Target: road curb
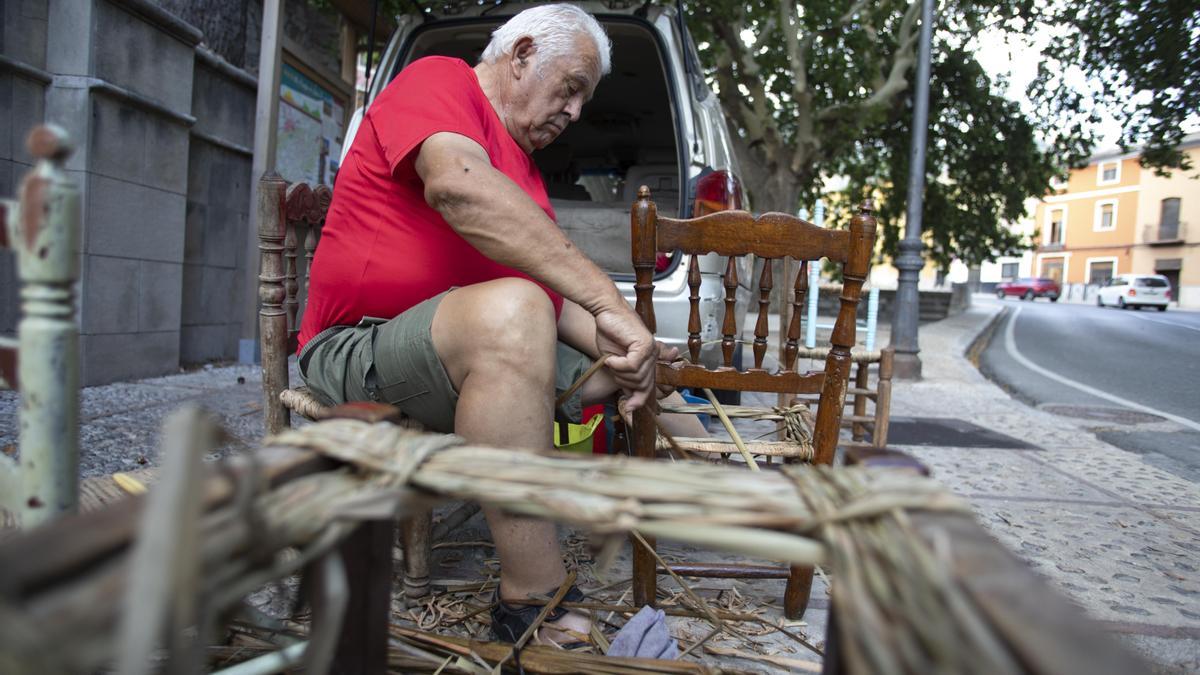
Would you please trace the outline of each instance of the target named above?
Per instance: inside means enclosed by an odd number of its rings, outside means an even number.
[[[1009,307],[1004,307],[990,318],[987,322],[971,340],[964,351],[963,355],[975,368],[981,372],[979,357],[989,345],[1001,321],[1013,311]]]

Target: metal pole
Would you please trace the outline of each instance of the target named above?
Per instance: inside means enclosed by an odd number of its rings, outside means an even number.
[[[246,235],[243,308],[241,338],[239,342],[239,363],[251,363],[256,362],[258,318],[258,297],[255,291],[258,287],[258,222],[257,183],[263,175],[274,170],[275,162],[281,64],[281,49],[283,30],[283,0],[264,0],[258,79],[250,196]]]
[[[919,379],[921,375],[918,340],[919,300],[918,284],[920,271],[924,265],[921,251],[923,247],[921,239],[926,148],[933,12],[933,0],[922,0],[922,15],[912,131],[905,238],[899,243],[900,254],[896,261],[899,276],[892,330],[892,345],[895,349],[895,377],[905,379]]]

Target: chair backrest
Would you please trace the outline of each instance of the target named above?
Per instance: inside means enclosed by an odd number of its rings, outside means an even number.
[[[689,257],[688,283],[690,294],[688,351],[692,362],[680,364],[658,364],[657,381],[677,387],[708,388],[788,394],[820,393],[813,445],[816,463],[832,463],[852,361],[850,351],[855,343],[856,311],[873,250],[876,226],[871,201],[864,202],[846,230],[825,229],[784,213],[768,213],[756,216],[744,211],[723,211],[691,219],[659,217],[649,190],[643,185],[631,210],[632,246],[637,312],[653,333],[656,329],[653,301],[655,253],[678,250]],[[771,261],[788,257],[803,262],[825,258],[842,265],[843,281],[840,306],[823,372],[796,372],[807,279],[806,262],[801,263],[792,287],[793,298],[781,369],[773,374],[762,368],[767,349],[769,299],[774,282]],[[701,351],[699,293],[702,282],[697,257],[710,252],[729,257],[724,279],[725,311],[721,328],[723,366],[713,371],[698,363]],[[753,367],[741,372],[733,366],[734,352],[740,333],[735,311],[738,284],[736,257],[752,255],[765,260],[758,286],[758,311],[754,334]],[[653,453],[655,428],[649,410],[643,410],[635,420],[635,444],[640,455]]]
[[[289,184],[278,175],[270,172],[259,181],[258,198],[260,266],[259,285],[260,310],[259,314],[263,377],[265,426],[268,434],[278,433],[290,425],[290,415],[278,397],[289,386],[288,358],[296,349],[300,308],[300,287],[296,264],[303,241],[304,277],[306,287],[313,258],[332,196],[330,188],[324,185],[313,187],[305,183]],[[307,287],[303,296],[307,299]]]

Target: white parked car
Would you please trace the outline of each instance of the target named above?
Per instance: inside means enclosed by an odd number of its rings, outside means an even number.
[[[1129,308],[1139,309],[1144,306],[1155,307],[1160,311],[1165,311],[1171,298],[1170,283],[1166,277],[1159,275],[1124,274],[1115,276],[1104,286],[1099,289],[1096,298],[1097,305],[1101,307],[1111,305],[1124,309]]]

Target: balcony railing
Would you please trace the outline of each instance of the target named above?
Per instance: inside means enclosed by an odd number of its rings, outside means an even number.
[[[1187,232],[1187,222],[1179,222],[1173,226],[1161,223],[1157,224],[1147,224],[1143,226],[1143,242],[1150,245],[1169,245],[1181,243],[1186,240]]]

